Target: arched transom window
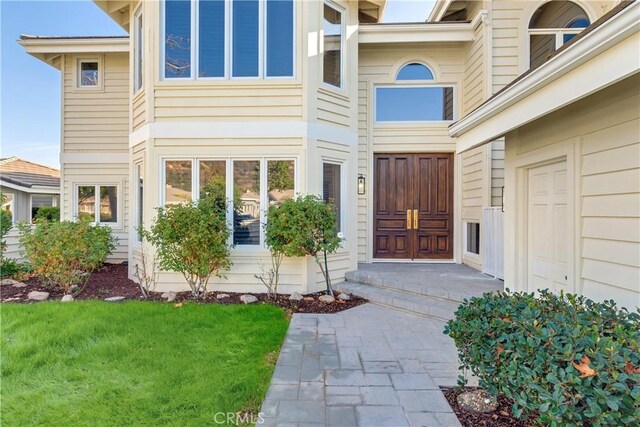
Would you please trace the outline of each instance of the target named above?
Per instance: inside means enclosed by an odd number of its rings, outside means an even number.
[[[375,86],[375,121],[379,123],[423,122],[446,121],[453,120],[453,86],[440,84],[435,81],[434,74],[426,65],[416,62],[410,62],[398,70],[395,84]]]
[[[529,26],[530,48],[530,67],[534,68],[546,62],[555,51],[561,46],[569,41],[590,24],[590,21],[584,9],[575,3],[568,1],[549,1],[537,9],[530,21]]]

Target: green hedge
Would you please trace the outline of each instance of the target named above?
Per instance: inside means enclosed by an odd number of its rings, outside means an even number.
[[[462,369],[470,369],[479,379],[481,385],[494,395],[501,393],[514,400],[513,413],[520,418],[534,418],[539,424],[556,426],[609,425],[640,425],[640,309],[633,312],[617,308],[613,301],[597,303],[583,297],[569,294],[556,295],[543,290],[537,297],[532,294],[501,292],[467,300],[456,311],[455,318],[449,321],[444,332],[453,338],[457,346]]]

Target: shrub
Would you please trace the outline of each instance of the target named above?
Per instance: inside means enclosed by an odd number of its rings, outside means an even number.
[[[19,239],[24,249],[24,253],[31,263],[32,270],[45,284],[59,286],[67,293],[72,286],[83,283],[93,271],[100,267],[105,261],[107,256],[115,249],[117,240],[113,235],[110,227],[97,225],[87,221],[73,222],[69,221],[55,222],[42,221],[32,225],[24,223],[19,224],[20,235]]]
[[[155,222],[149,230],[142,230],[143,237],[149,242],[156,247],[159,265],[162,269],[176,271],[183,275],[189,286],[195,299],[199,299],[206,291],[208,282],[211,276],[215,275],[221,278],[221,272],[230,268],[230,249],[228,242],[230,235],[230,229],[227,223],[225,213],[220,208],[220,200],[206,197],[194,202],[157,208],[157,214]]]
[[[313,256],[318,264],[325,279],[328,294],[332,292],[330,280],[327,269],[326,254],[335,253],[340,246],[341,239],[337,232],[337,219],[334,207],[316,195],[306,195],[284,201],[281,205],[271,205],[268,212],[268,220],[265,226],[265,240],[272,254],[282,254],[289,257]],[[324,254],[324,266],[320,258],[320,254]]]
[[[0,260],[0,279],[11,278],[20,281],[24,280],[29,277],[31,271],[31,267],[29,263],[19,262],[13,259],[9,259],[5,258],[5,259]]]
[[[40,207],[37,212],[34,218],[35,221],[41,221],[43,220],[51,222],[60,222],[60,208],[52,206],[46,206],[44,207]]]
[[[597,303],[580,296],[565,294],[556,295],[545,290],[537,297],[532,294],[500,292],[465,301],[456,311],[454,319],[448,322],[444,332],[453,338],[458,348],[462,369],[469,368],[493,396],[501,393],[514,400],[513,412],[516,417],[534,417],[539,424],[561,426],[604,425],[624,425],[637,423],[640,418],[640,311],[631,314],[625,309],[618,309],[613,301]]]

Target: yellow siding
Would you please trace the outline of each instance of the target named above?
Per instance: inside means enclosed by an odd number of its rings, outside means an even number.
[[[63,151],[67,153],[78,152],[87,153],[128,152],[129,122],[129,86],[128,53],[110,53],[102,55],[65,55],[65,65],[63,71],[64,84],[62,125],[63,129]],[[78,60],[82,58],[101,58],[103,85],[103,89],[81,89],[77,87],[77,72]]]
[[[504,138],[491,142],[491,206],[502,206],[502,188],[504,185]]]
[[[146,123],[146,100],[144,92],[141,91],[132,101],[132,129],[137,130]]]
[[[475,29],[474,41],[467,46],[466,53],[466,58],[463,83],[463,115],[466,115],[482,103],[486,98],[486,77],[485,34],[485,26],[481,19]]]
[[[640,113],[638,109],[640,98],[637,89],[640,79],[637,75],[626,80],[520,129],[518,135],[507,135],[507,166],[524,161],[530,156],[538,156],[546,151],[564,149],[571,153],[575,170],[568,170],[568,175],[576,177],[575,219],[577,247],[570,255],[574,260],[577,278],[575,291],[596,299],[614,299],[626,306],[640,305],[640,133]]]

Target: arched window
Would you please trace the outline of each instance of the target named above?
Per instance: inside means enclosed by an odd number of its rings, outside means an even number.
[[[402,67],[398,72],[394,84],[375,86],[375,121],[379,123],[436,122],[453,120],[453,106],[454,98],[452,85],[439,84],[435,82],[434,74],[429,67],[417,62],[412,62]]]
[[[530,67],[534,68],[539,66],[546,62],[553,53],[561,46],[566,43],[574,37],[590,24],[590,20],[582,7],[570,1],[549,1],[536,10],[531,19],[529,25],[530,49]]]
[[[426,66],[422,64],[418,63],[409,63],[401,68],[397,73],[396,80],[434,80],[433,72]]]

